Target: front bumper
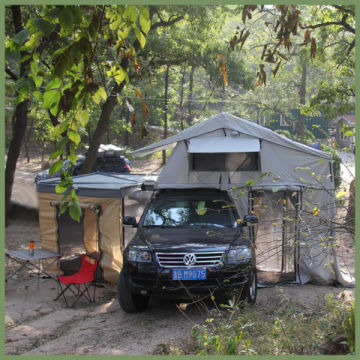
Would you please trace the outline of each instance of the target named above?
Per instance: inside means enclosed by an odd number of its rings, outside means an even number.
[[[124,265],[123,270],[133,293],[141,293],[145,292],[149,294],[164,293],[172,294],[173,293],[190,293],[194,294],[203,293],[207,293],[210,291],[219,291],[239,287],[248,283],[255,266],[252,262],[245,264],[230,266],[222,266],[207,268],[207,275],[205,280],[186,280],[182,281],[172,280],[172,269],[156,266],[152,263],[137,263],[129,262]]]

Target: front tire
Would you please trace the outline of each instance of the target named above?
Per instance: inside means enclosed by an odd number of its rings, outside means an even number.
[[[254,270],[245,289],[246,297],[246,299],[249,304],[254,305],[256,301],[257,295],[257,275],[256,270]]]
[[[122,270],[119,275],[118,284],[118,300],[120,305],[125,312],[130,313],[134,313],[143,311],[147,308],[149,300],[149,296],[141,296],[143,295],[133,293],[130,288],[129,284]]]

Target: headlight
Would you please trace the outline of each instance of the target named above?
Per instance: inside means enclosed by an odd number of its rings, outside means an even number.
[[[237,247],[233,248],[230,248],[229,252],[228,253],[228,261],[231,262],[248,262],[251,258],[252,260],[252,252],[250,248],[248,247]]]
[[[150,262],[151,260],[151,255],[150,251],[137,249],[135,248],[130,248],[128,254],[128,260],[132,261],[143,262]]]

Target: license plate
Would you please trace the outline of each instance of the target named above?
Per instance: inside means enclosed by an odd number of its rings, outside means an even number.
[[[199,280],[206,279],[206,269],[202,269],[194,268],[192,269],[173,269],[172,272],[172,279],[175,280]]]

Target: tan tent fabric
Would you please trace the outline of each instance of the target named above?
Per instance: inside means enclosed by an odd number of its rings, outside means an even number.
[[[121,237],[122,239],[121,212],[121,199],[117,198],[103,198],[79,196],[79,201],[82,206],[84,214],[84,219],[83,223],[84,229],[84,245],[88,253],[101,251],[102,257],[99,264],[103,274],[103,278],[110,282],[117,282],[118,276],[122,266]],[[38,192],[39,208],[39,215],[41,246],[44,249],[56,252],[59,252],[58,239],[58,224],[56,216],[57,214],[57,206],[63,195],[51,193],[44,193]],[[91,209],[94,205],[100,208],[99,229],[97,229],[97,214]],[[51,270],[60,274],[59,263],[56,263]],[[98,232],[101,236],[98,240]]]
[[[87,253],[91,254],[92,253],[98,253],[99,251],[98,236],[98,227],[97,214],[93,211],[88,208],[87,208],[83,210],[84,216],[83,224],[84,230],[84,245],[86,249]]]
[[[57,194],[39,193],[38,192],[39,213],[39,221],[40,231],[41,247],[46,250],[58,253],[59,252],[58,241],[58,235],[57,210],[56,206],[51,206],[51,201],[60,200],[62,196]],[[59,262],[55,262],[49,271],[61,274],[61,271],[59,267]],[[44,266],[47,263],[44,259]]]

